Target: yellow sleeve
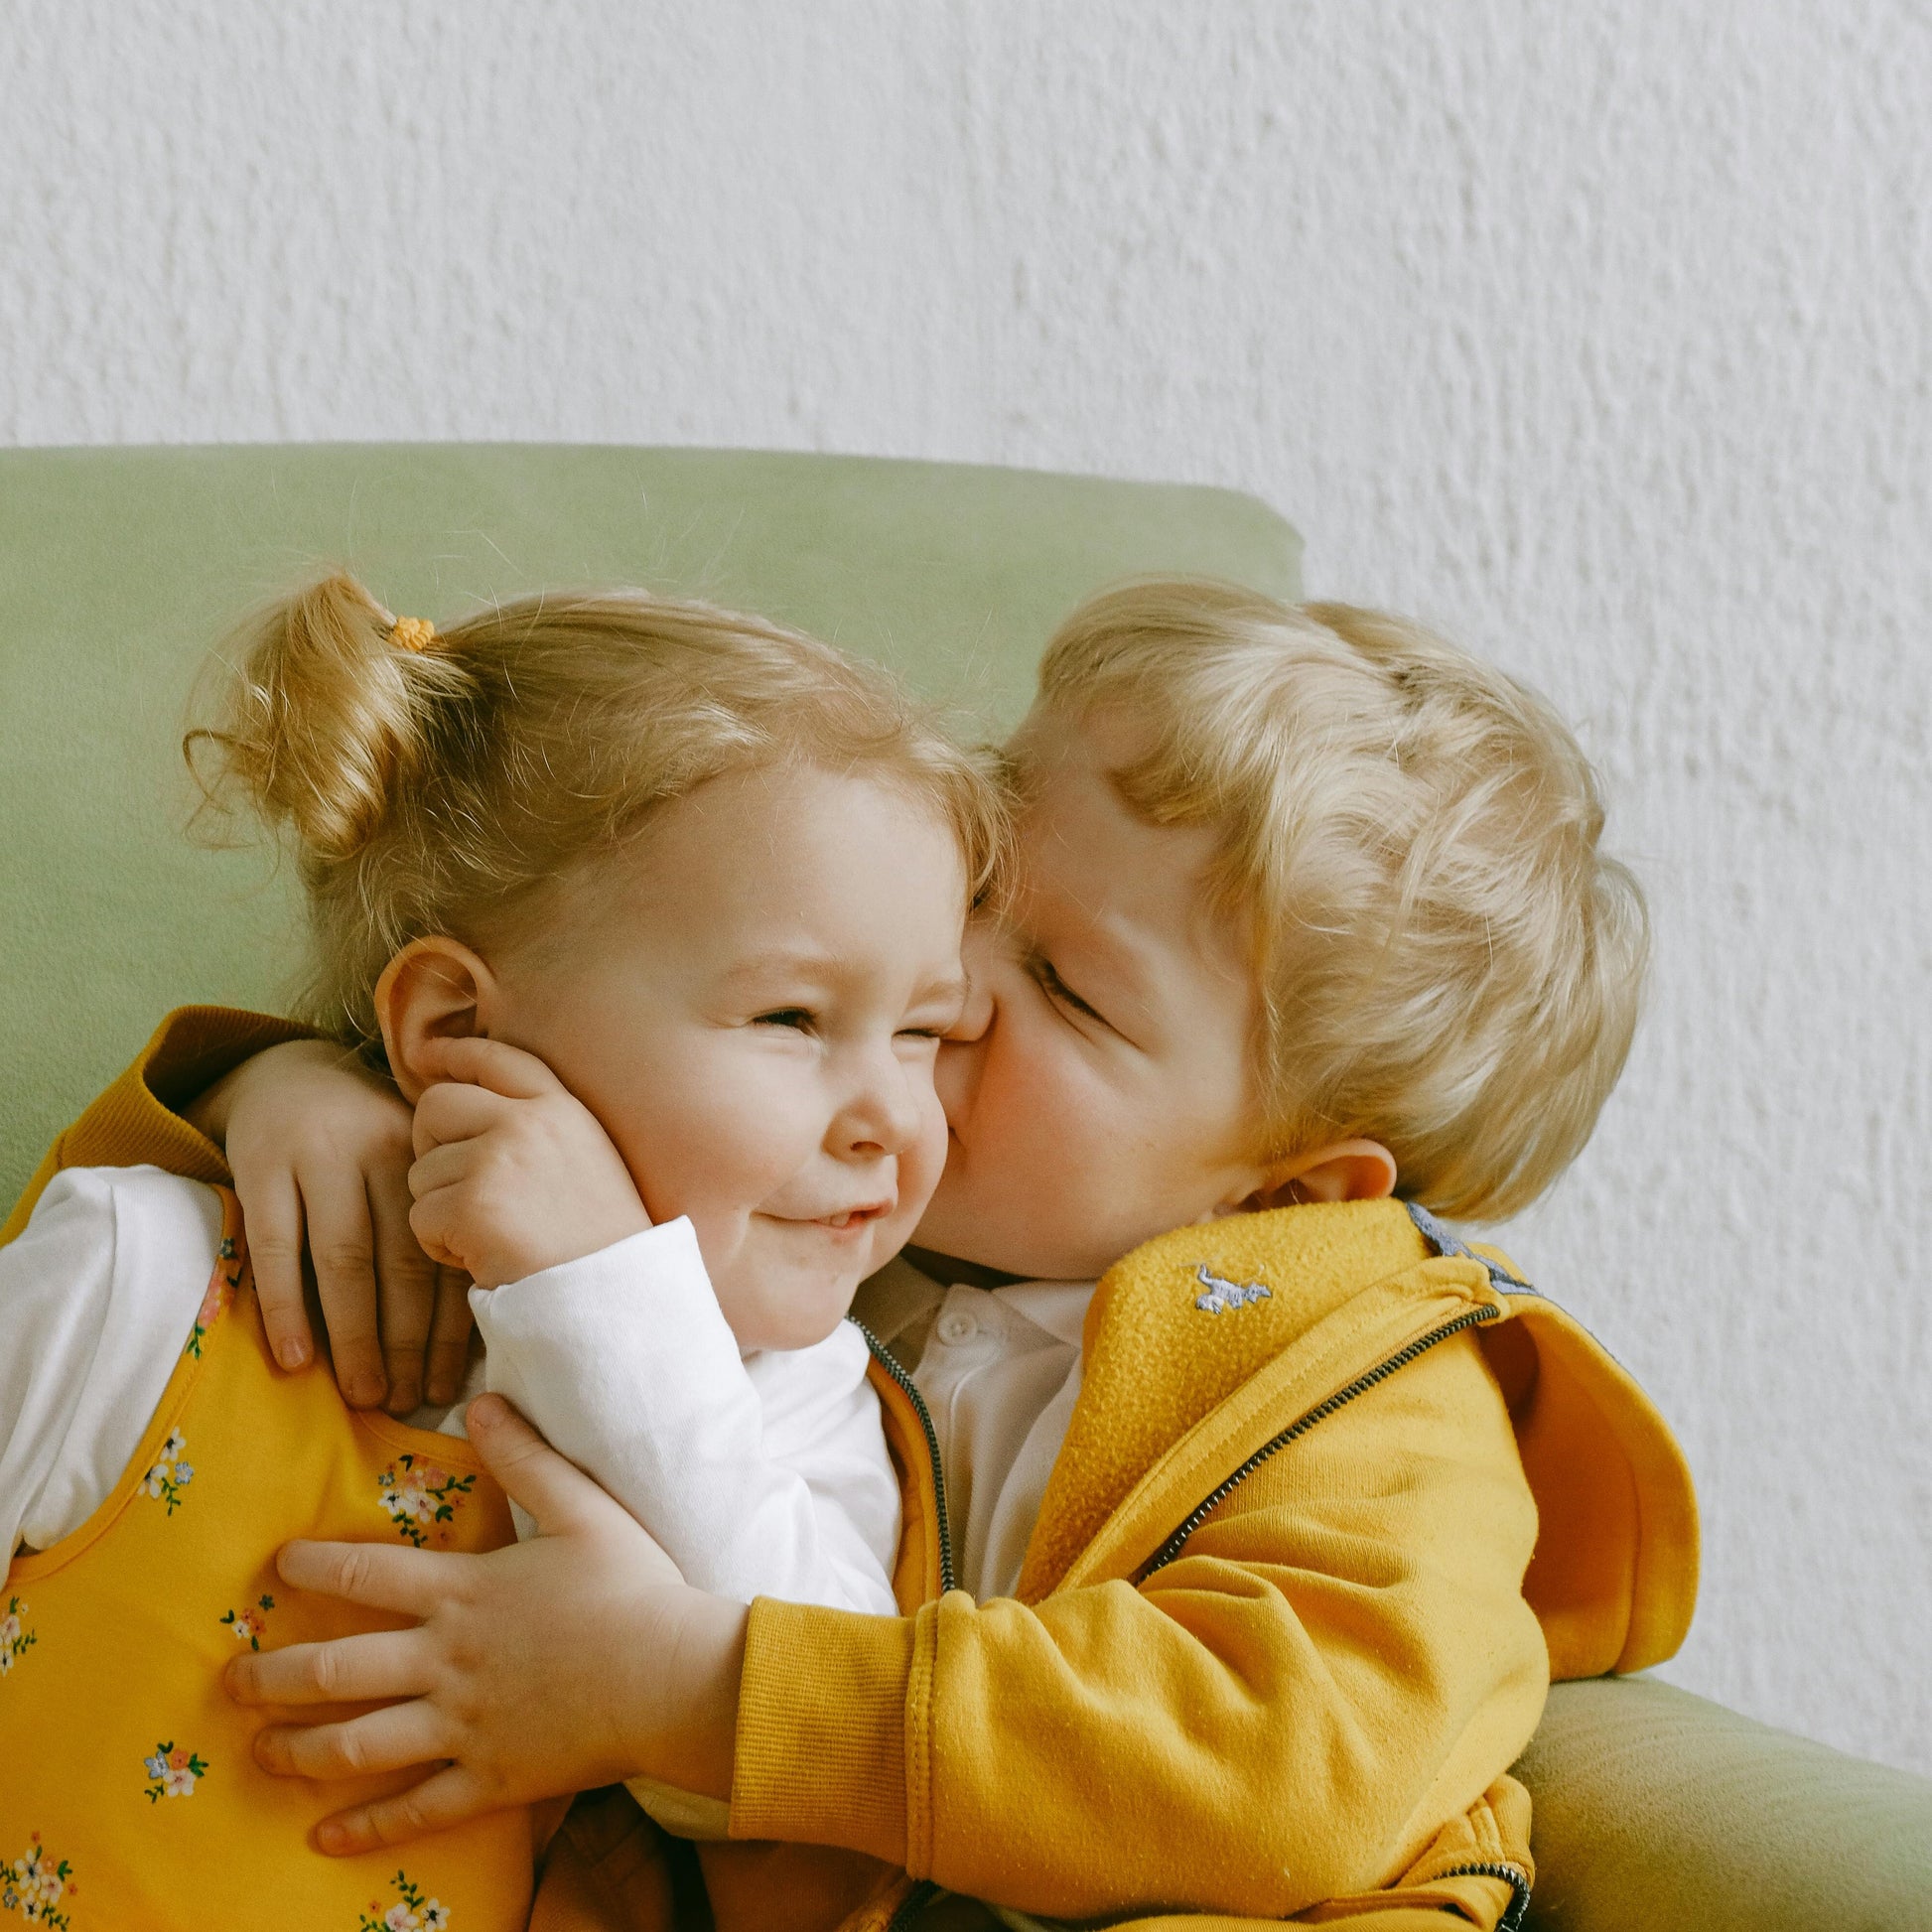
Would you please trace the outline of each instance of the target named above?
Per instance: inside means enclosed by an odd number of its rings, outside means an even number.
[[[0,1230],[0,1245],[14,1238],[25,1226],[42,1191],[57,1173],[69,1167],[154,1165],[187,1178],[223,1182],[231,1176],[221,1152],[177,1112],[244,1058],[290,1038],[312,1036],[312,1030],[287,1020],[222,1008],[189,1007],[170,1012],[134,1062],[54,1143]]]
[[[1520,1590],[1537,1525],[1501,1397],[1470,1337],[1435,1349],[1264,1462],[1200,1527],[1177,1560],[1144,1580],[1068,1589],[1032,1606],[953,1593],[902,1620],[760,1600],[754,1605],[742,1682],[731,1833],[840,1845],[870,1853],[957,1891],[1041,1915],[1080,1918],[1160,1904],[1272,1918],[1394,1879],[1445,1823],[1472,1805],[1529,1741],[1548,1686],[1544,1640]]]

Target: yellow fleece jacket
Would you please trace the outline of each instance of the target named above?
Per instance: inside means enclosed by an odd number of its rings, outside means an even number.
[[[903,1615],[887,1619],[761,1599],[752,1607],[727,1844],[683,1850],[613,1793],[582,1801],[554,1847],[531,1926],[667,1926],[698,1865],[719,1928],[842,1927],[864,1932],[910,1924],[935,1886],[1037,1917],[1229,1926],[1285,1917],[1376,1928],[1514,1924],[1531,1884],[1527,1796],[1506,1772],[1536,1726],[1548,1678],[1638,1669],[1673,1654],[1690,1622],[1698,1570],[1695,1504],[1681,1451],[1637,1386],[1579,1325],[1489,1258],[1433,1239],[1399,1202],[1299,1207],[1175,1231],[1129,1255],[1103,1278],[1086,1317],[1082,1390],[1013,1598],[976,1603],[950,1584],[941,1482],[911,1388],[883,1351],[875,1369],[906,1504],[896,1586]],[[144,1161],[218,1179],[219,1155],[166,1108],[289,1028],[210,1009],[168,1021],[140,1061],[57,1145],[3,1239],[59,1165]]]

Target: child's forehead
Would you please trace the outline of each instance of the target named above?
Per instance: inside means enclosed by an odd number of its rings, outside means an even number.
[[[1131,938],[1222,953],[1230,934],[1212,880],[1222,839],[1214,826],[1158,824],[1130,806],[1115,776],[1135,757],[1137,733],[1115,720],[1071,719],[1035,710],[1015,740],[1017,901],[1035,917]]]
[[[1026,846],[1085,834],[1107,838],[1138,863],[1202,874],[1222,841],[1222,827],[1157,817],[1137,806],[1128,780],[1154,750],[1154,734],[1130,715],[1117,710],[1071,715],[1040,705],[1031,712],[1005,750],[1005,763],[1020,821],[1023,864]]]

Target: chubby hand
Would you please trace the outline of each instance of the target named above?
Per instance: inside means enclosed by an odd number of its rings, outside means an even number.
[[[473,1036],[432,1040],[422,1051],[419,1070],[431,1081],[415,1108],[414,1161],[407,1181],[416,1202],[408,1220],[424,1250],[439,1263],[466,1271],[482,1287],[492,1288],[600,1250],[652,1225],[630,1175],[599,1122],[536,1056],[501,1041]]]
[[[424,1399],[444,1405],[455,1401],[466,1368],[471,1321],[466,1277],[427,1258],[410,1227],[411,1109],[390,1083],[335,1042],[307,1039],[274,1045],[241,1063],[188,1108],[189,1118],[225,1149],[245,1219],[259,1305],[276,1359],[291,1370],[305,1365],[315,1350],[305,1293],[305,1248],[310,1261],[340,1387],[352,1407],[386,1402],[392,1413],[406,1415]]]
[[[228,1692],[245,1706],[403,1700],[345,1722],[305,1727],[270,1724],[256,1735],[255,1758],[272,1773],[325,1779],[441,1762],[422,1782],[392,1797],[327,1818],[314,1834],[320,1851],[345,1856],[442,1830],[475,1815],[645,1774],[700,1794],[728,1799],[747,1607],[689,1588],[666,1554],[621,1506],[545,1444],[500,1396],[483,1396],[468,1411],[473,1441],[505,1490],[539,1520],[538,1538],[479,1557],[374,1544],[290,1543],[280,1554],[280,1575],[289,1585],[423,1618],[417,1627],[239,1655],[226,1670]]]

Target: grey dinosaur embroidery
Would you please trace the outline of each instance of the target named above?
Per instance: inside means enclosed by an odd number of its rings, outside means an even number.
[[[1194,1305],[1197,1311],[1213,1314],[1242,1308],[1265,1299],[1272,1299],[1272,1291],[1264,1284],[1257,1282],[1243,1284],[1228,1280],[1213,1273],[1206,1264],[1197,1264],[1196,1275],[1206,1291],[1195,1298]]]

